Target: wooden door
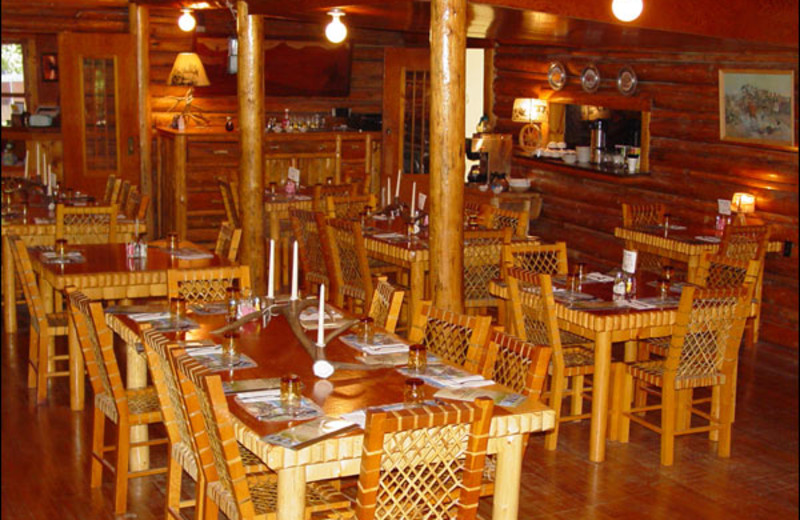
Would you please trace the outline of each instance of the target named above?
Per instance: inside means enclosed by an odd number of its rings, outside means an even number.
[[[428,173],[429,116],[430,104],[430,53],[428,48],[390,48],[385,50],[384,63],[383,108],[383,141],[382,180],[381,187],[386,187],[386,178],[391,178],[393,191],[398,169],[405,174]],[[410,182],[402,182],[403,186],[407,186],[410,193]]]
[[[102,196],[107,176],[112,174],[137,184],[139,180],[139,159],[135,48],[133,35],[126,34],[60,33],[58,37],[62,131],[64,146],[64,180],[66,185],[98,197]]]

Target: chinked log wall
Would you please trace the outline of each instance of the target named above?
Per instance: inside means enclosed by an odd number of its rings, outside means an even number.
[[[798,348],[798,152],[730,144],[719,140],[718,69],[793,69],[798,74],[798,52],[793,51],[765,53],[747,52],[735,53],[595,50],[526,46],[499,46],[495,54],[494,101],[493,113],[498,119],[498,130],[516,133],[520,127],[509,120],[514,97],[537,97],[548,92],[547,73],[549,63],[557,59],[566,65],[570,77],[563,93],[581,93],[579,79],[582,69],[591,62],[596,64],[603,79],[598,96],[616,94],[616,75],[623,65],[633,66],[639,80],[638,96],[652,99],[651,142],[651,176],[629,186],[584,178],[567,172],[542,169],[525,160],[514,161],[513,176],[529,175],[533,180],[533,187],[543,193],[543,211],[531,230],[547,240],[566,240],[572,255],[611,266],[621,262],[620,242],[613,237],[613,229],[621,223],[621,202],[664,202],[673,214],[690,223],[708,223],[716,212],[716,198],[729,198],[739,190],[757,195],[757,216],[770,224],[779,233],[791,237],[794,244],[791,259],[769,254],[766,262],[761,337],[765,341]]]

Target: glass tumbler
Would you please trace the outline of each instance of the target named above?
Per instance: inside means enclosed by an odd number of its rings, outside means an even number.
[[[374,341],[374,322],[373,318],[369,317],[365,317],[360,320],[361,326],[360,340],[364,343],[368,345],[372,345]]]
[[[234,331],[228,331],[224,333],[224,339],[222,353],[222,359],[225,364],[229,366],[234,366],[240,361],[240,354],[238,350],[238,342],[239,334]]]
[[[404,389],[404,403],[412,405],[422,403],[424,400],[424,395],[422,390],[424,383],[422,379],[414,377],[416,378],[409,378],[405,380]]]
[[[410,371],[418,373],[424,372],[427,366],[427,354],[426,347],[421,344],[413,344],[409,346],[407,367]]]
[[[55,241],[55,252],[58,256],[58,257],[62,259],[66,256],[66,252],[67,240],[62,238]]]
[[[173,319],[176,323],[185,317],[186,313],[186,299],[182,297],[174,297],[170,299],[170,313]]]
[[[167,235],[167,241],[168,249],[172,251],[178,249],[179,245],[178,235],[177,232],[169,232]]]
[[[291,373],[282,376],[280,383],[280,394],[281,404],[287,411],[291,412],[299,406],[301,398],[300,389],[300,380],[298,375]]]

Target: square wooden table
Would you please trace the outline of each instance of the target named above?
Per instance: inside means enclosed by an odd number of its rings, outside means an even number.
[[[313,375],[311,358],[291,331],[285,317],[275,316],[264,329],[259,321],[247,324],[240,329],[240,351],[256,361],[257,367],[218,372],[223,381],[277,377],[290,372],[298,374],[303,385],[303,395],[321,407],[326,415],[335,416],[372,406],[402,402],[405,377],[393,368],[381,368],[373,370],[338,370],[328,379],[319,379]],[[263,436],[283,430],[290,425],[285,422],[263,422],[248,413],[230,396],[228,402],[233,415],[236,438],[278,474],[278,505],[277,518],[289,520],[303,519],[305,482],[359,475],[363,433],[360,429],[318,442],[305,448],[294,450],[271,444]],[[498,454],[493,519],[517,519],[524,434],[553,429],[555,413],[537,399],[528,399],[518,407],[507,409],[495,406],[487,452]],[[189,315],[200,324],[200,329],[185,334],[185,340],[211,337],[220,343],[223,337],[211,335],[210,331],[225,324],[223,316]],[[355,356],[360,353],[335,338],[324,350],[326,359],[333,362],[358,363]],[[107,315],[107,321],[112,329],[131,342],[138,342],[138,326],[128,317],[120,315]],[[426,396],[432,397],[436,390],[425,385]],[[174,333],[164,334],[171,339],[177,338]],[[307,331],[312,338],[316,331]],[[504,388],[497,385],[488,388]]]

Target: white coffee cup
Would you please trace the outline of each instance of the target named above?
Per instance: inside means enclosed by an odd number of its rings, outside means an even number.
[[[631,174],[636,173],[638,172],[639,162],[639,157],[628,157],[627,160],[628,172]]]
[[[591,158],[591,148],[588,146],[577,146],[576,148],[577,158],[578,162],[584,164],[590,162]]]

